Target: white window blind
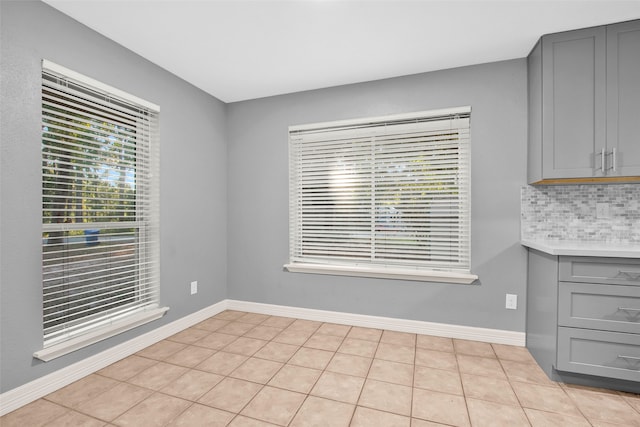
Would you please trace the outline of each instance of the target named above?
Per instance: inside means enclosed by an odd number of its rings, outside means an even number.
[[[434,111],[423,113],[289,127],[290,173],[290,265],[305,264],[344,266],[373,266],[398,269],[470,273],[470,150],[469,146],[470,108]]]
[[[159,309],[159,182],[158,107],[44,60],[42,78],[42,205],[43,321],[45,349],[88,334],[93,335],[102,328],[108,328],[134,318],[138,323],[142,312]]]

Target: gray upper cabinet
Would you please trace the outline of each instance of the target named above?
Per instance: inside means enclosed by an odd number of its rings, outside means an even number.
[[[606,33],[604,27],[592,28],[544,36],[542,40],[542,91],[543,107],[542,118],[543,122],[542,137],[543,173],[545,178],[575,178],[597,176],[603,176],[602,163],[602,150],[605,138],[605,74],[605,41]]]
[[[543,36],[528,57],[529,87],[529,138],[528,183],[538,183],[545,180],[594,178],[615,179],[640,175],[640,20]]]
[[[611,152],[610,167],[606,174],[613,176],[635,176],[640,175],[640,20],[607,26],[607,33],[607,146]]]

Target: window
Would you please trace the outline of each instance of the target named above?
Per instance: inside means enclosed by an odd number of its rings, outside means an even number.
[[[470,274],[470,152],[469,143],[470,107],[413,114],[289,127],[290,197],[290,261],[285,267],[290,271],[470,283],[478,277]]]
[[[159,186],[158,107],[47,61],[43,61],[42,92],[42,242],[44,349],[33,354],[37,358],[49,360],[94,342],[162,316],[168,308],[159,308]]]

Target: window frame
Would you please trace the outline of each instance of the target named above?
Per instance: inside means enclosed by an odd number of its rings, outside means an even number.
[[[48,361],[159,318],[168,311],[168,307],[160,307],[159,202],[159,141],[158,128],[159,106],[47,60],[42,60],[42,87],[43,95],[42,118],[42,210],[43,324],[43,348],[33,354],[36,359]],[[106,240],[94,241],[87,237],[90,230],[101,230]],[[105,154],[109,143],[118,143],[117,154]],[[107,210],[103,217],[91,212],[91,206]],[[61,174],[50,171],[61,168],[62,163],[68,172]],[[55,233],[53,247],[45,236]],[[110,196],[101,189],[100,185],[112,188]],[[73,189],[67,184],[61,187],[62,180],[72,183]],[[82,170],[92,170],[91,176],[86,175]],[[118,181],[111,175],[118,171]],[[116,160],[109,160],[108,155],[115,156]]]
[[[471,192],[470,139],[469,135],[471,107],[462,107],[403,114],[291,126],[289,128],[289,262],[284,266],[287,271],[292,272],[439,282],[449,283],[470,284],[477,280],[478,276],[471,273]],[[331,144],[335,144],[334,138],[345,146],[355,143],[355,137],[350,140],[349,135],[368,135],[356,141],[360,143],[370,136],[373,153],[376,146],[375,139],[385,124],[393,125],[402,130],[406,122],[409,130],[416,123],[436,122],[447,120],[455,120],[462,117],[466,122],[467,134],[458,137],[456,149],[458,166],[456,178],[458,194],[462,205],[467,208],[457,224],[462,232],[458,237],[463,242],[458,245],[462,257],[466,257],[463,265],[429,265],[399,260],[388,262],[380,262],[376,261],[375,246],[378,232],[372,227],[370,238],[373,253],[371,262],[364,257],[360,260],[356,259],[331,259],[331,255],[306,256],[300,255],[304,250],[304,211],[303,194],[307,194],[300,183],[305,182],[304,169],[297,164],[302,163],[301,144],[327,140]],[[370,191],[372,208],[369,213],[372,224],[378,220],[380,207],[376,202],[375,189]],[[305,157],[305,162],[321,162],[326,165],[343,155],[334,153],[328,159],[312,160],[313,155]],[[376,155],[371,154],[372,170],[380,167]],[[380,183],[374,171],[370,182],[373,189]],[[318,180],[329,180],[329,171]],[[330,227],[329,220],[325,220],[325,226]],[[327,169],[333,166],[323,166],[319,169]],[[352,160],[353,164],[361,165],[356,160]],[[326,200],[334,200],[325,194]],[[327,138],[321,134],[333,136]],[[312,177],[310,172],[306,179]],[[410,198],[400,199],[404,202]],[[308,207],[307,212],[314,210]]]

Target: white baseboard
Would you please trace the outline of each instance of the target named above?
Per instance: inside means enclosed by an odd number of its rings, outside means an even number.
[[[329,311],[295,307],[266,304],[233,300],[227,300],[227,309],[303,319],[340,324],[397,331],[479,341],[491,343],[511,345],[524,347],[526,340],[525,332],[519,332],[475,327],[411,320]]]
[[[519,332],[446,324],[321,310],[232,300],[226,299],[196,312],[90,357],[1,394],[0,395],[0,416],[8,413],[57,390],[164,339],[198,323],[227,309],[348,325],[471,340],[519,346],[525,346],[525,332]]]
[[[217,303],[165,325],[78,362],[8,391],[0,395],[0,416],[8,413],[76,381],[126,357],[200,322],[225,310],[227,306],[227,299]]]

